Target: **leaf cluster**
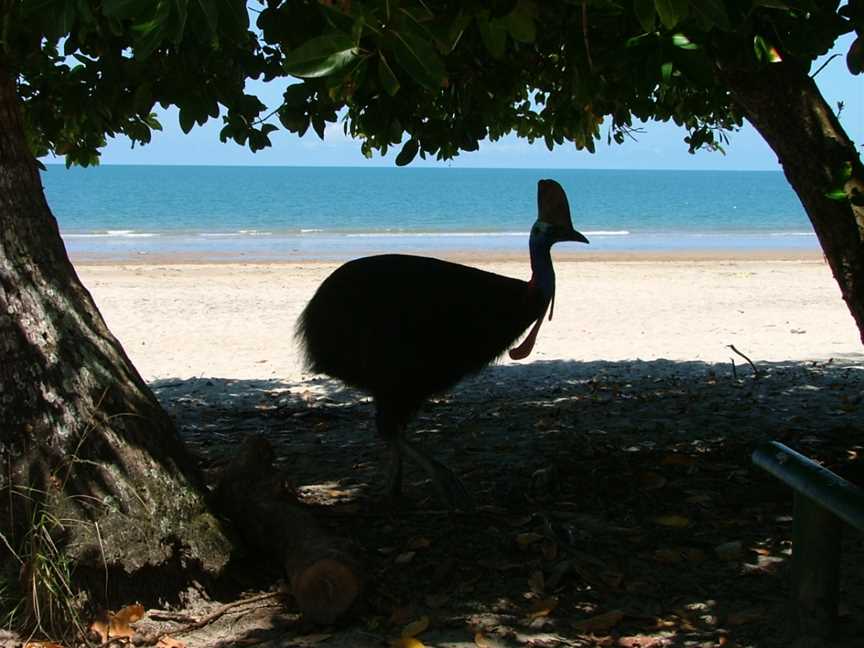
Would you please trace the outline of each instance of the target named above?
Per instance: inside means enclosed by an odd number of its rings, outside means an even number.
[[[270,134],[280,127],[303,136],[310,128],[323,138],[327,124],[342,118],[345,133],[357,139],[365,156],[400,146],[396,164],[409,164],[417,155],[445,160],[509,133],[552,147],[566,143],[592,152],[600,139],[622,143],[642,119],[670,120],[683,127],[691,153],[699,148],[722,149],[726,131],[741,125],[741,115],[717,75],[718,62],[743,66],[809,65],[844,33],[864,28],[864,0],[837,1],[811,0],[574,0],[551,3],[533,0],[258,0],[249,4],[242,0],[1,0],[0,65],[16,75],[32,148],[38,155],[54,151],[81,165],[95,162],[107,136],[123,133],[144,144],[160,126],[153,113],[154,105],[178,106],[180,125],[185,132],[211,118],[222,118],[221,138],[258,150],[270,145]],[[267,108],[257,97],[245,93],[246,79],[285,82],[282,104],[262,118]],[[854,73],[864,68],[861,46],[856,39],[847,62]]]

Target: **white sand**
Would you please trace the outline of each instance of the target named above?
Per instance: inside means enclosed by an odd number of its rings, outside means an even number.
[[[621,258],[556,263],[558,290],[553,321],[544,323],[534,352],[528,360],[596,360],[659,359],[728,362],[733,355],[726,345],[732,344],[755,361],[816,360],[831,359],[864,360],[858,332],[826,264],[814,256],[790,260],[718,257],[628,260]],[[112,329],[145,379],[203,377],[299,380],[302,374],[293,334],[294,321],[316,288],[338,263],[252,264],[78,265],[78,271]],[[528,278],[527,259],[476,263],[479,267],[510,276]]]

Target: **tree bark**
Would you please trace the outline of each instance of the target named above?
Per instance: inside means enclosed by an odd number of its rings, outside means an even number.
[[[864,170],[854,143],[850,140],[805,68],[798,63],[786,61],[750,69],[725,62],[720,62],[720,76],[744,114],[776,153],[789,182],[801,201],[810,219],[843,297],[864,341],[864,206],[864,192]],[[833,200],[825,195],[839,185],[852,200]],[[840,182],[841,171],[847,162],[851,167],[851,177]]]
[[[218,573],[226,563],[231,547],[218,521],[208,511],[197,470],[178,437],[172,423],[105,324],[88,291],[81,284],[67,256],[55,220],[45,200],[36,163],[28,148],[14,80],[0,58],[0,395],[0,531],[18,555],[22,573],[31,574],[36,531],[48,531],[54,544],[76,566],[74,586],[95,585],[100,598],[113,592],[146,599],[157,588],[184,587],[184,580]]]

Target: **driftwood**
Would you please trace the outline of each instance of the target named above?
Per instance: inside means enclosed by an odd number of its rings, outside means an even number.
[[[288,479],[273,466],[274,453],[269,443],[262,437],[249,437],[241,447],[237,455],[226,469],[216,491],[217,503],[233,521],[240,536],[254,549],[272,557],[284,568],[293,595],[305,618],[313,623],[330,624],[344,616],[356,602],[362,590],[361,569],[350,542],[334,536],[322,529],[310,512],[299,503]]]

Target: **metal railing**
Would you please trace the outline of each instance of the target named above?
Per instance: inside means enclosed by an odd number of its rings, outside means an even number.
[[[842,528],[844,522],[860,530],[864,530],[864,490],[847,481],[803,455],[778,442],[769,442],[754,450],[752,457],[754,463],[794,490],[794,514],[792,536],[792,568],[793,608],[792,621],[798,634],[802,636],[827,636],[833,628],[837,614]]]

